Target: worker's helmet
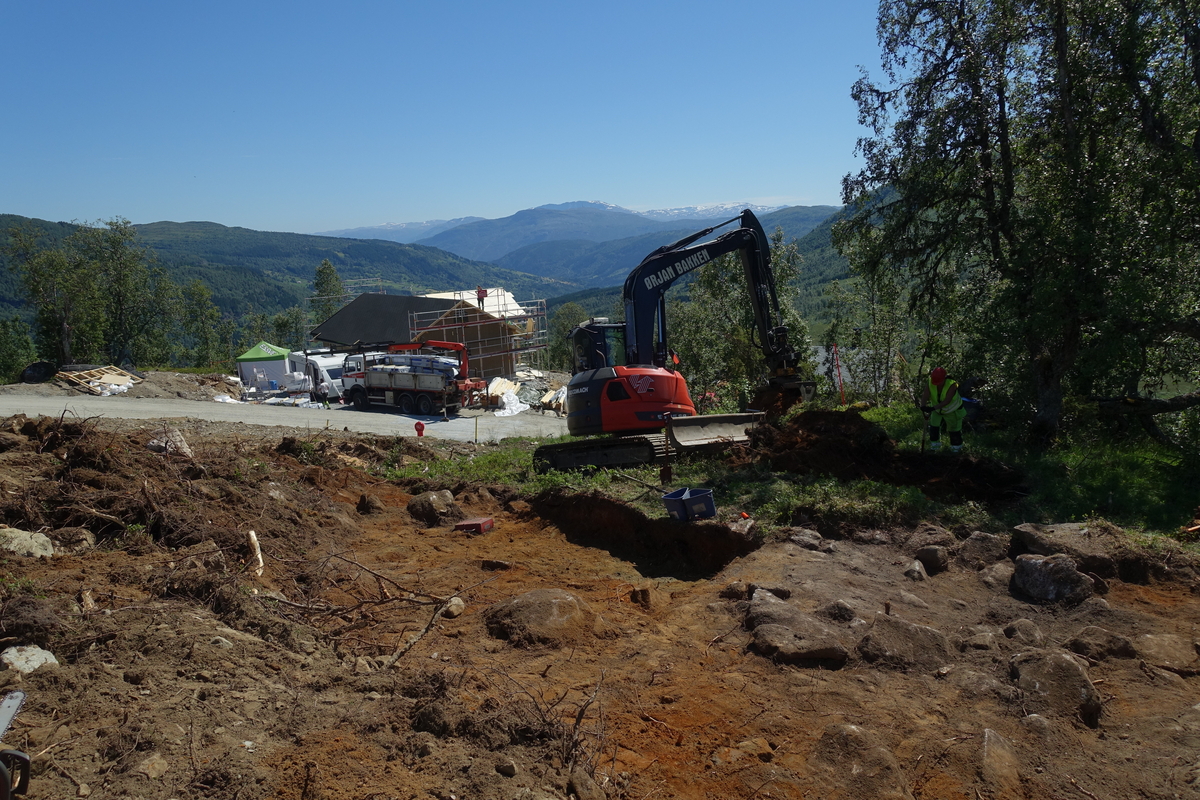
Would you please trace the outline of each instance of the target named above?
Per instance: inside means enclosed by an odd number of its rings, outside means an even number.
[[[933,369],[930,375],[930,378],[933,384],[940,386],[944,383],[947,377],[947,373],[945,369],[941,367]]]

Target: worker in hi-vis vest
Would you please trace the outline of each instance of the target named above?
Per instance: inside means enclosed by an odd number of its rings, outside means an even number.
[[[926,385],[921,409],[928,417],[931,449],[937,451],[941,448],[940,434],[943,421],[949,434],[952,452],[960,452],[963,443],[962,428],[966,413],[957,383],[948,377],[945,369],[939,366],[931,371]]]

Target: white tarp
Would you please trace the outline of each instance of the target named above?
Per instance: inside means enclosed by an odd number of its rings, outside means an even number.
[[[515,415],[530,408],[528,404],[523,403],[517,398],[516,393],[510,390],[505,392],[502,397],[501,401],[503,408],[495,413],[495,416],[499,417]]]

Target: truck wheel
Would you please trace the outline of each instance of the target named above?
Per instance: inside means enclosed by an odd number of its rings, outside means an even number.
[[[421,394],[417,400],[417,407],[419,415],[430,415],[434,413],[434,403],[428,394]]]
[[[365,391],[361,390],[354,392],[351,400],[354,408],[359,411],[364,411],[369,407],[370,403]]]
[[[412,395],[408,393],[402,393],[398,399],[397,404],[402,414],[412,414],[414,410],[414,399]]]

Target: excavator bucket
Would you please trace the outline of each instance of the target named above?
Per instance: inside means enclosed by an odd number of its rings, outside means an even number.
[[[686,452],[696,452],[719,451],[731,445],[748,441],[747,431],[757,425],[766,417],[762,412],[739,414],[721,414],[683,417],[673,418],[667,428],[670,447]]]

